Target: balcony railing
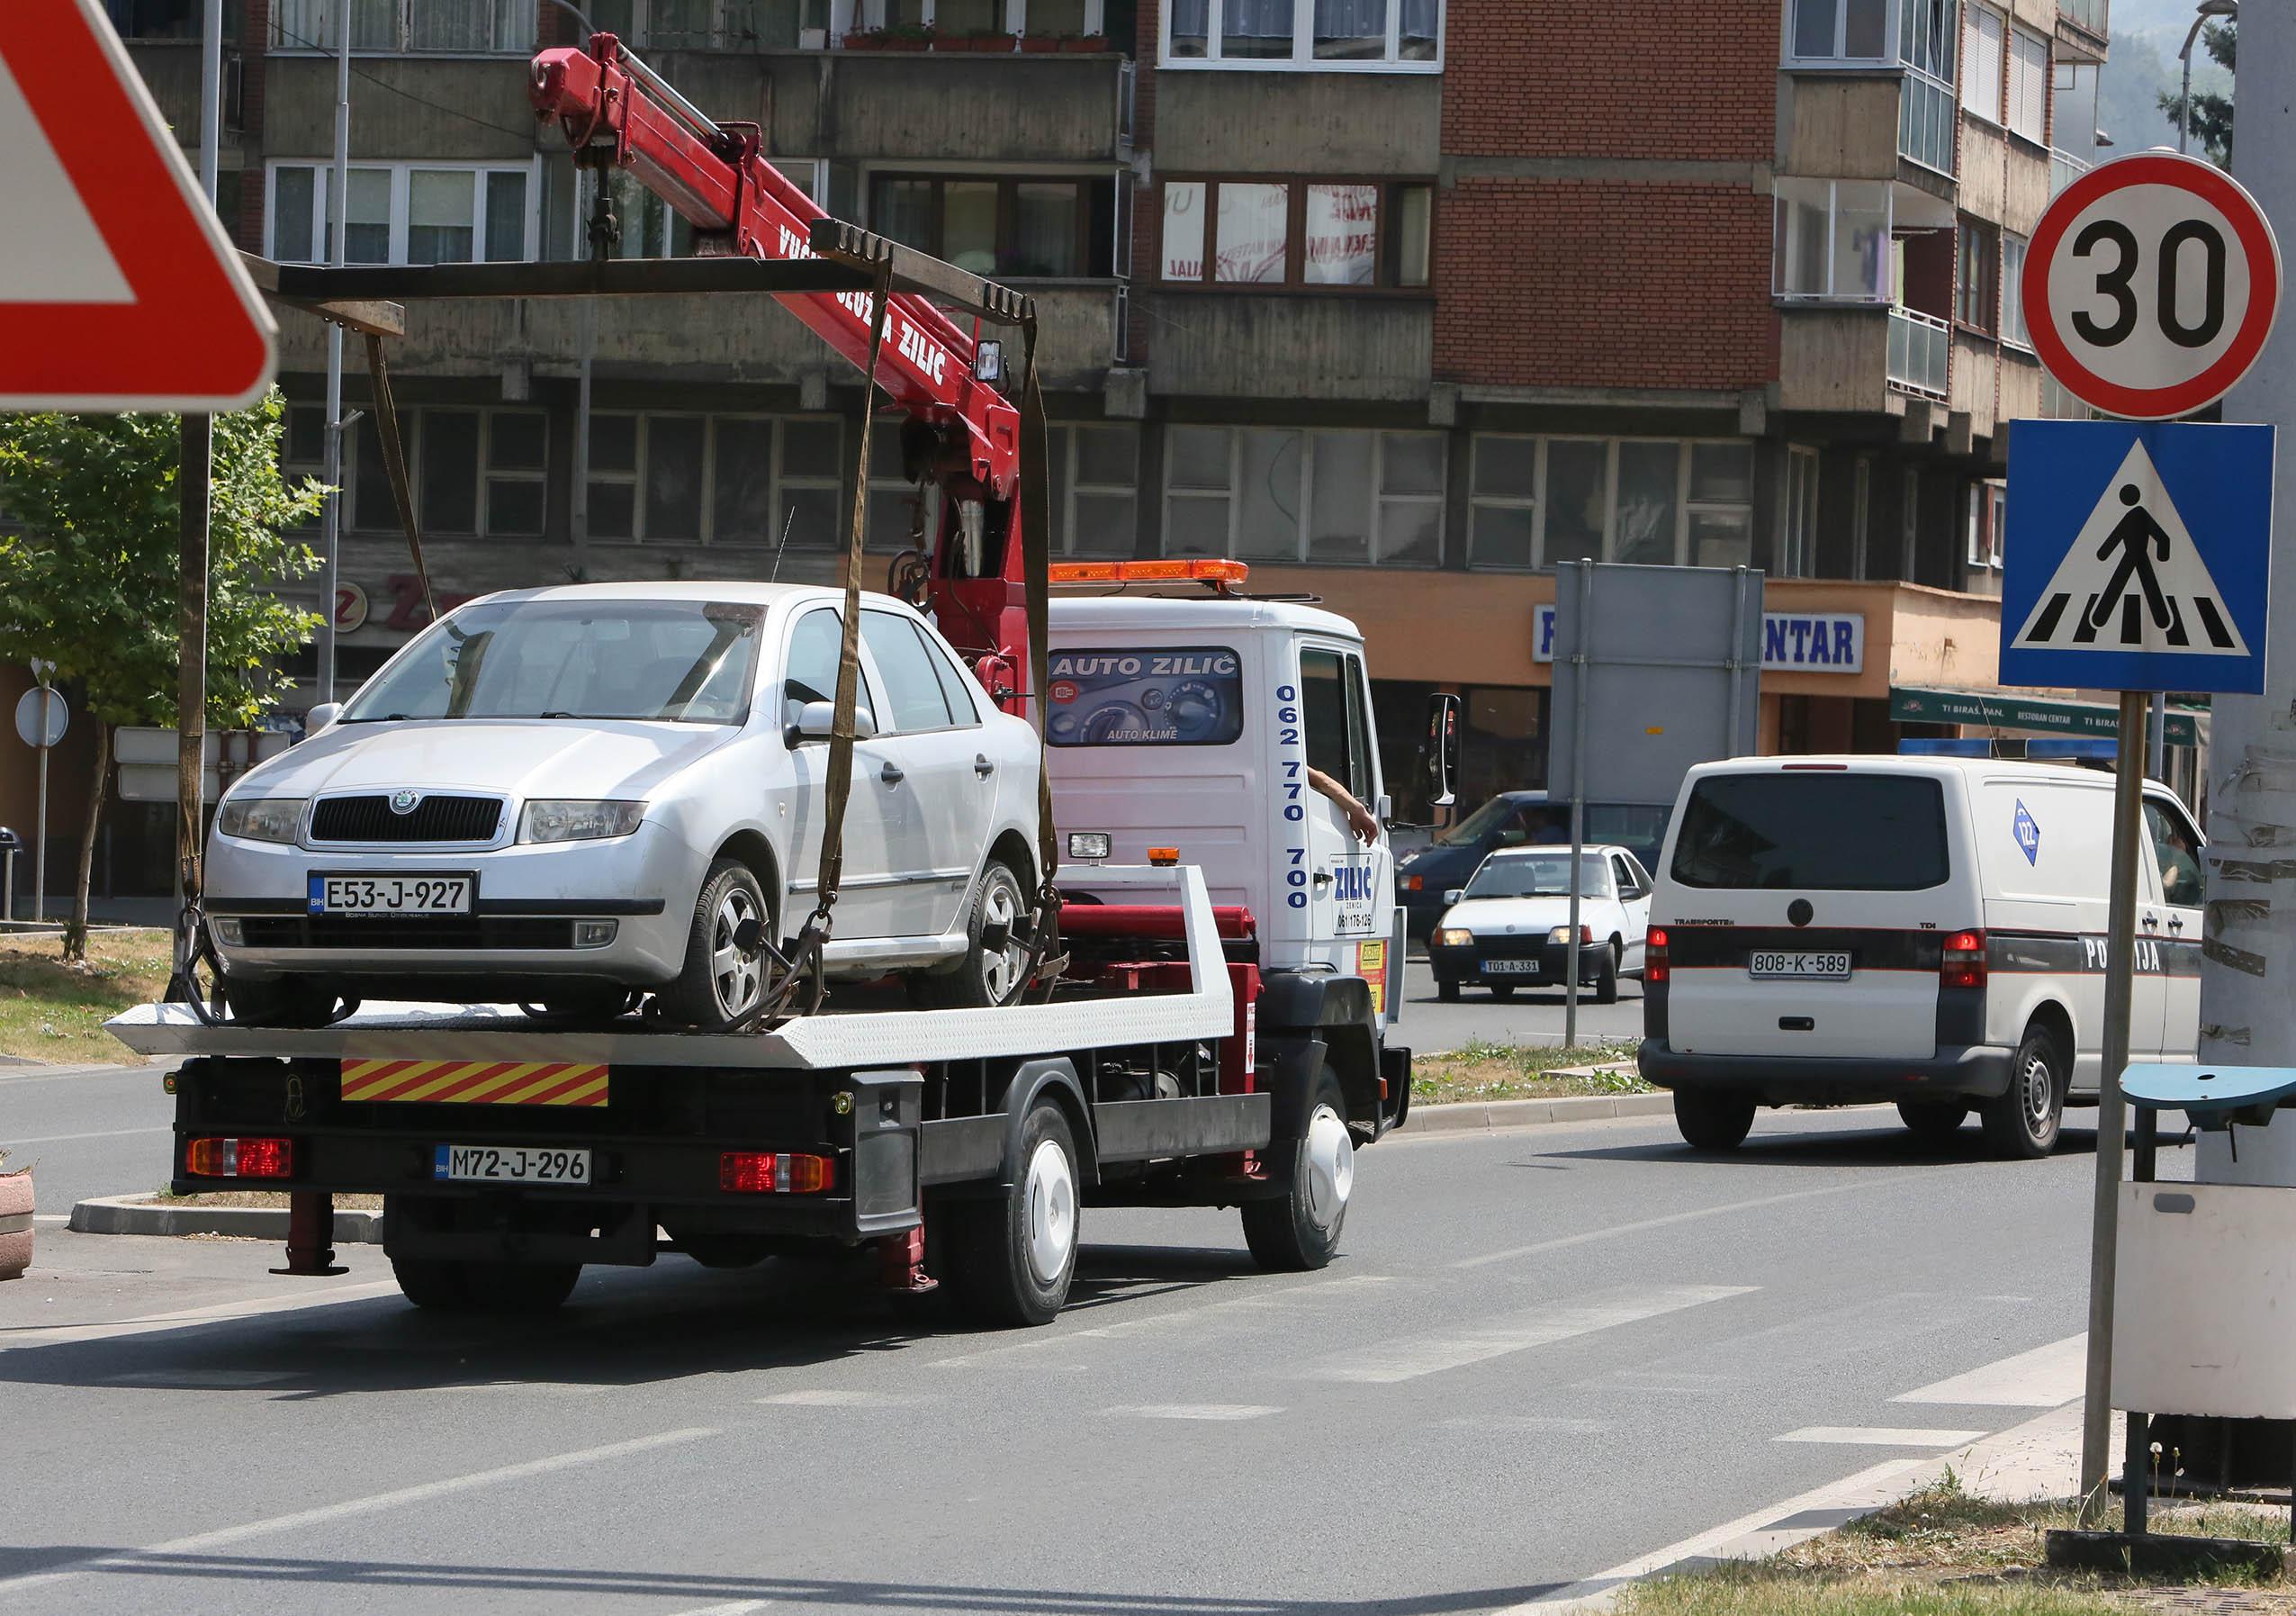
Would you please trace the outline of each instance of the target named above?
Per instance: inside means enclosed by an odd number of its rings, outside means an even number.
[[[1942,402],[1948,398],[1951,327],[1947,320],[1901,306],[1890,309],[1886,376],[1892,384],[1915,393]]]
[[[1957,107],[1953,87],[1919,69],[1908,68],[1904,73],[1901,100],[1899,151],[1905,158],[1950,177],[1955,172]]]
[[[2063,150],[2052,149],[2050,152],[2050,194],[2053,198],[2091,167],[2088,162]]]

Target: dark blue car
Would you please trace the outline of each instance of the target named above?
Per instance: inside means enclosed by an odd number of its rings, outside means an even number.
[[[1570,808],[1567,801],[1550,802],[1544,790],[1500,792],[1438,835],[1430,845],[1404,853],[1397,863],[1397,881],[1410,937],[1423,938],[1445,909],[1445,891],[1463,888],[1487,854],[1498,848],[1544,844],[1567,844],[1570,839]],[[1645,869],[1655,871],[1670,816],[1670,807],[1589,802],[1585,810],[1584,842],[1619,844],[1630,850]]]

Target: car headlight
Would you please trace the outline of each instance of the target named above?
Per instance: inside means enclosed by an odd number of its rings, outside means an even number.
[[[1472,932],[1464,928],[1441,928],[1434,934],[1436,945],[1447,947],[1472,947],[1475,940]]]
[[[1552,944],[1567,946],[1571,939],[1571,929],[1566,924],[1551,928],[1547,941]],[[1590,926],[1583,925],[1580,928],[1580,940],[1583,945],[1590,945],[1592,942],[1592,930]]]
[[[522,814],[519,840],[525,843],[554,843],[582,839],[603,839],[634,834],[642,821],[646,805],[644,801],[554,799],[540,799],[527,802]]]
[[[217,829],[224,835],[250,840],[292,844],[297,840],[306,799],[255,798],[227,800],[218,812]]]

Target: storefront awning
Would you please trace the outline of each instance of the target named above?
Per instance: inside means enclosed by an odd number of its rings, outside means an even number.
[[[2117,709],[2099,704],[2046,700],[1996,691],[1939,690],[1892,686],[1889,695],[1892,721],[1967,725],[2061,736],[2113,737],[2117,732]],[[2200,714],[2171,707],[2165,718],[2165,740],[2171,745],[2192,746],[2198,745]]]

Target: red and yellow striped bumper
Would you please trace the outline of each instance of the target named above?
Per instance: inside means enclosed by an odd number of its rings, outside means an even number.
[[[608,1105],[609,1068],[603,1064],[550,1062],[508,1062],[347,1059],[341,1061],[341,1097],[345,1101],[547,1106],[602,1106]]]

